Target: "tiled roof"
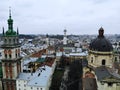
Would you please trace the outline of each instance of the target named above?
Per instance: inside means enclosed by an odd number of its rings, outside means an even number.
[[[111,78],[112,81],[112,79],[116,79],[119,83],[120,81],[120,75],[116,73],[116,72],[111,69],[104,66],[102,66],[95,69],[96,76],[97,74],[97,78],[99,81],[103,81],[105,80],[108,81],[106,80]]]

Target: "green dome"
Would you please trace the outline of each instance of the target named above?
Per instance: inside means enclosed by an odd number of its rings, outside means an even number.
[[[7,30],[5,34],[7,36],[16,36],[17,35],[16,31],[11,30]]]
[[[8,23],[8,30],[4,33],[6,34],[2,33],[6,36],[17,36],[19,34],[17,32],[13,30],[13,19],[11,17],[11,13],[10,11],[9,18],[7,21]]]

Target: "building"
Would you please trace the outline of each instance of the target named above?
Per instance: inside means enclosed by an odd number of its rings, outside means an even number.
[[[83,79],[83,90],[97,90],[97,85],[95,77],[95,75],[89,71],[87,71],[84,76]]]
[[[97,38],[93,40],[90,44],[88,55],[88,65],[89,63],[88,67],[90,68],[90,72],[93,72],[95,75],[97,82],[97,86],[98,86],[97,90],[120,90],[120,76],[116,71],[114,68],[114,56],[112,44],[110,43],[108,39],[105,38],[104,33],[104,29],[101,27],[99,30],[99,34]]]
[[[51,84],[52,74],[52,68],[48,66],[43,67],[45,66],[41,67],[41,70],[40,68],[34,73],[20,73],[18,78],[16,82],[17,86],[17,90],[32,90],[30,89],[35,90],[49,90],[50,84]],[[44,69],[46,70],[42,70],[42,68]]]
[[[112,67],[113,59],[113,48],[111,43],[106,39],[104,35],[104,31],[102,27],[99,29],[99,34],[97,38],[93,40],[90,44],[89,50],[89,54],[88,61],[89,65],[93,66],[94,67],[98,67],[104,65],[108,67]]]
[[[63,43],[63,45],[66,45],[67,43],[67,35],[66,34],[67,30],[65,28],[64,32]]]
[[[3,44],[1,46],[2,50],[3,48],[1,63],[2,61],[2,71],[3,75],[2,80],[2,85],[3,89],[1,90],[16,90],[16,79],[19,74],[21,71],[21,59],[20,52],[21,48],[20,50],[19,35],[18,30],[17,28],[17,32],[13,30],[13,20],[11,16],[11,9],[9,12],[8,26],[8,30],[5,32],[3,28],[3,32],[2,36],[3,40]]]
[[[42,58],[40,59],[35,59],[37,60],[32,63],[36,63],[37,66],[39,64],[40,65],[34,72],[30,71],[32,72],[24,72],[20,73],[16,81],[17,89],[18,90],[49,90],[49,88],[51,84],[52,76],[54,72],[56,65],[56,61],[54,57],[46,57],[46,60]],[[27,67],[26,69],[28,70]],[[40,64],[41,62],[41,66]],[[44,66],[43,64],[44,62]]]

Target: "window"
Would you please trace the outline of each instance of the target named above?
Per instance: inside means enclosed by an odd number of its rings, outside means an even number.
[[[1,52],[0,54],[0,58],[2,56]]]
[[[43,88],[39,89],[42,90],[42,89]]]
[[[93,63],[93,60],[91,60],[91,63]]]
[[[7,54],[5,54],[5,58],[7,58]]]
[[[17,43],[19,43],[19,40],[17,38]]]
[[[33,87],[30,88],[33,89]]]
[[[18,53],[19,58],[20,57],[20,53]]]
[[[16,57],[17,59],[17,55],[16,53]]]
[[[93,57],[91,57],[91,63],[93,63]]]
[[[24,87],[26,87],[26,84],[24,84]]]
[[[120,83],[115,84],[118,86],[120,86]]]
[[[9,43],[11,44],[11,39],[9,39]]]
[[[12,58],[12,56],[13,55],[9,54],[9,58]]]
[[[106,60],[103,59],[102,61],[102,65],[105,65],[106,64]]]
[[[104,85],[104,82],[101,82],[101,85]]]
[[[112,87],[113,83],[109,82],[108,85],[110,87]]]
[[[4,40],[5,44],[7,43],[7,39]]]
[[[15,43],[15,39],[13,39],[14,44]]]
[[[117,57],[115,57],[115,61],[117,61]]]

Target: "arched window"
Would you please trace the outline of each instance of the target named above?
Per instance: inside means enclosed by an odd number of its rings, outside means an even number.
[[[104,58],[102,61],[102,65],[106,65],[106,60]]]
[[[17,54],[18,50],[16,49],[15,53],[16,59],[18,55]]]
[[[19,39],[17,37],[17,43],[19,43]]]
[[[8,50],[9,58],[12,58],[12,53],[11,49]]]
[[[17,52],[16,54],[16,59],[17,57]]]
[[[12,56],[13,55],[9,54],[9,58],[12,58]]]
[[[115,61],[117,61],[117,57],[115,57]]]
[[[93,63],[93,57],[91,57],[91,63]]]
[[[15,39],[13,39],[13,43],[15,44]]]
[[[4,43],[6,44],[7,43],[7,39],[4,39]]]
[[[9,44],[11,44],[11,39],[9,39]]]
[[[5,58],[7,59],[7,54],[5,54]]]

